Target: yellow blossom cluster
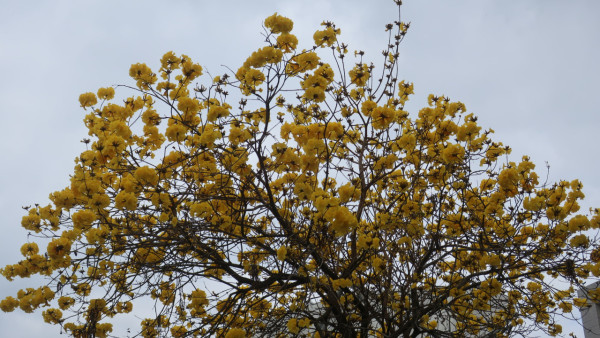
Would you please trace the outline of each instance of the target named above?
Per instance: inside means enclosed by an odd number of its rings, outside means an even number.
[[[328,22],[325,22],[321,24],[326,27],[325,29],[316,31],[313,36],[314,41],[316,45],[320,47],[327,46],[331,47],[337,40],[337,35],[341,35],[341,30],[334,27],[336,26]]]
[[[310,101],[319,102],[323,102],[325,99],[325,93],[329,85],[333,80],[333,71],[329,65],[323,65],[316,69],[313,74],[307,75],[301,83],[301,87],[303,88],[304,92],[303,97]]]
[[[293,28],[293,21],[290,19],[274,13],[273,15],[266,18],[264,22],[265,27],[269,28],[271,32],[275,34],[280,33],[289,33]]]
[[[364,64],[357,64],[354,68],[349,71],[349,75],[351,83],[352,83],[359,87],[364,87],[367,83],[367,82],[370,77],[370,73],[369,68],[366,64],[362,63]]]

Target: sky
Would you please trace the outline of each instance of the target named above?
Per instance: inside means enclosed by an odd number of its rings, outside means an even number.
[[[157,70],[160,57],[167,51],[188,55],[213,75],[225,73],[224,65],[236,70],[252,51],[262,46],[261,26],[264,19],[275,12],[293,19],[300,46],[311,47],[312,34],[323,20],[333,21],[343,31],[340,40],[349,43],[349,50],[364,50],[368,60],[378,61],[386,40],[384,24],[397,18],[392,0],[359,1],[355,0],[257,0],[253,1],[155,0],[16,1],[0,0],[0,107],[1,120],[0,127],[0,226],[4,232],[0,239],[0,267],[21,260],[19,249],[27,240],[27,232],[21,228],[22,206],[48,203],[48,194],[66,186],[76,157],[85,147],[80,141],[88,134],[82,122],[84,114],[78,103],[79,94],[115,84],[134,84],[127,74],[131,63],[143,62]],[[596,101],[600,92],[600,19],[600,1],[590,0],[561,1],[553,0],[508,1],[492,0],[404,0],[402,20],[411,22],[410,30],[401,47],[400,78],[414,83],[416,93],[408,106],[413,114],[425,104],[429,93],[449,96],[466,104],[468,110],[478,116],[481,126],[495,130],[494,139],[512,147],[511,160],[517,161],[524,155],[530,155],[542,177],[546,175],[546,162],[550,165],[548,181],[581,179],[586,197],[581,210],[600,206],[600,180],[596,175],[599,165],[597,130],[600,126],[600,106]],[[59,328],[44,323],[40,315],[28,315],[18,311],[8,314],[0,313],[0,337],[59,337]],[[1,279],[0,298],[15,294],[19,288],[39,285],[39,281],[26,279],[11,283]],[[583,337],[582,329],[572,324],[563,324],[566,331]]]

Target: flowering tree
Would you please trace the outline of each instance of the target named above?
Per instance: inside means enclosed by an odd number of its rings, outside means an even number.
[[[410,25],[398,21],[385,26],[389,39],[380,68],[365,62],[363,51],[349,55],[345,44],[337,40],[341,30],[328,21],[314,35],[314,47],[300,50],[291,20],[275,13],[264,21],[266,44],[253,53],[236,72],[215,77],[200,84],[203,69],[187,56],[166,52],[156,75],[146,64],[132,64],[130,74],[137,86],[116,88],[136,93],[117,105],[114,87],[79,96],[91,140],[78,158],[69,186],[50,195],[51,205],[31,207],[21,224],[39,239],[22,245],[23,260],[0,270],[8,280],[38,274],[47,276],[48,285],[21,291],[0,301],[2,311],[44,309],[43,320],[59,325],[73,337],[107,337],[112,331],[111,318],[137,310],[137,301],[150,297],[155,305],[139,329],[140,336],[282,336],[399,337],[527,334],[534,329],[557,335],[562,330],[554,319],[585,303],[574,292],[589,276],[600,276],[600,256],[594,231],[600,227],[600,215],[578,215],[582,185],[578,182],[540,183],[532,162],[526,157],[519,162],[508,161],[509,148],[489,139],[491,130],[483,130],[462,103],[431,95],[427,106],[413,116],[403,109],[414,86],[398,79],[398,47]],[[38,242],[48,246],[40,252]]]

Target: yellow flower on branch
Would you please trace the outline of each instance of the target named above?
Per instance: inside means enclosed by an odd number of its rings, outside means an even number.
[[[233,328],[228,330],[225,336],[225,338],[245,338],[246,336],[246,332],[244,329],[238,328]]]
[[[296,48],[298,44],[298,40],[296,36],[292,34],[288,33],[281,33],[277,38],[277,45],[283,52],[287,53],[291,52],[296,49]]]
[[[47,250],[48,256],[52,259],[59,259],[69,254],[70,253],[71,243],[68,239],[60,237],[52,240],[48,245]]]
[[[340,29],[335,29],[330,26],[323,30],[319,30],[314,33],[313,38],[316,45],[320,47],[325,46],[325,45],[331,47],[337,40],[337,36],[341,33]]]
[[[354,84],[359,87],[362,87],[366,85],[368,80],[370,77],[370,73],[369,69],[367,65],[363,63],[364,64],[358,64],[351,70],[349,72],[350,79],[352,84]]]
[[[102,88],[98,89],[97,93],[97,97],[103,100],[110,100],[114,98],[115,92],[114,88],[110,87],[106,87],[108,88]]]
[[[454,163],[458,163],[462,162],[463,158],[465,155],[465,150],[461,145],[457,144],[448,144],[442,152],[442,158],[444,162],[449,164]]]
[[[97,103],[97,99],[95,94],[90,92],[82,94],[79,97],[79,101],[81,105],[81,107],[89,107],[93,106]]]
[[[282,33],[289,33],[293,28],[293,22],[291,19],[281,16],[276,13],[266,18],[264,22],[265,27],[269,28],[271,32],[275,34]]]

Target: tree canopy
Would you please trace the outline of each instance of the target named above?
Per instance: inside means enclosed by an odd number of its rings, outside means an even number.
[[[581,213],[578,201],[584,197],[580,181],[549,183],[537,176],[531,159],[511,160],[509,147],[491,139],[492,129],[484,130],[463,103],[431,94],[425,107],[413,114],[404,109],[414,85],[399,77],[399,46],[410,26],[400,20],[384,25],[389,40],[377,65],[339,40],[341,30],[333,22],[323,22],[309,47],[301,49],[290,19],[275,13],[264,21],[265,44],[250,55],[237,70],[213,77],[203,74],[203,68],[186,56],[168,52],[162,57],[158,71],[137,62],[128,71],[136,84],[105,88],[79,96],[89,134],[67,187],[50,195],[51,204],[30,207],[21,224],[36,239],[21,246],[22,260],[0,270],[9,281],[38,274],[46,277],[47,285],[21,291],[0,301],[2,311],[43,309],[43,320],[58,325],[72,337],[108,337],[114,331],[110,320],[136,312],[144,316],[137,331],[140,336],[201,336],[430,337],[527,335],[535,329],[553,335],[562,333],[556,317],[568,316],[587,302],[575,293],[585,281],[600,276],[599,212]],[[151,299],[152,309],[136,306]],[[600,293],[590,292],[589,298],[600,299]],[[126,93],[120,103],[114,95]]]

